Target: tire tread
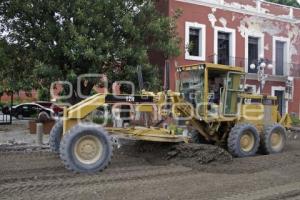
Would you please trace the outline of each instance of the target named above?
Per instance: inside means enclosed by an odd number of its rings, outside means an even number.
[[[233,156],[237,157],[241,157],[254,156],[257,151],[259,147],[259,144],[260,138],[257,130],[256,127],[250,124],[236,124],[231,130],[228,137],[227,144],[228,150]],[[240,136],[244,130],[251,129],[255,136],[255,145],[252,151],[248,153],[243,152],[238,146],[239,142]]]
[[[92,123],[87,123],[83,125],[76,125],[67,132],[64,136],[61,142],[60,149],[60,157],[64,164],[67,169],[76,173],[89,173],[100,172],[107,168],[110,163],[113,156],[113,149],[112,142],[110,137],[102,127],[94,124]],[[85,169],[82,167],[76,166],[72,160],[71,156],[68,151],[68,142],[76,135],[87,129],[97,129],[99,133],[103,135],[103,136],[107,142],[107,150],[108,156],[107,154],[106,158],[102,164],[95,169],[91,170]]]
[[[58,120],[60,121],[57,121],[51,130],[49,136],[49,140],[50,150],[55,153],[59,153],[60,144],[63,130],[63,125],[62,120]]]
[[[282,129],[284,136],[285,143],[286,139],[286,132],[285,128],[281,125],[277,123],[275,123],[264,127],[264,132],[261,136],[261,140],[260,149],[262,153],[267,155],[269,154],[278,153],[282,151],[276,152],[271,148],[269,141],[270,134],[271,134],[273,129],[279,128]],[[284,147],[283,145],[283,147],[282,150]]]

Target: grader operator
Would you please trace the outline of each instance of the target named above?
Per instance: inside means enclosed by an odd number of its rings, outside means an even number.
[[[227,150],[235,157],[243,157],[255,155],[259,148],[266,154],[278,153],[283,150],[286,140],[286,131],[290,126],[290,119],[288,115],[280,116],[277,110],[277,98],[271,96],[250,94],[245,91],[245,74],[241,68],[208,63],[177,67],[177,92],[167,91],[156,93],[144,91],[141,95],[127,95],[97,94],[88,98],[77,104],[64,109],[64,118],[57,122],[50,134],[50,146],[52,151],[59,153],[67,169],[77,172],[94,172],[101,171],[109,165],[112,155],[112,137],[148,141],[178,143],[183,142],[208,142],[212,144],[226,146]],[[148,123],[144,126],[137,126],[133,123],[121,128],[109,127],[103,127],[86,121],[87,116],[101,106],[109,105],[113,106],[120,103],[131,107],[131,114],[141,113],[159,116],[152,120],[152,124]],[[177,122],[184,121],[184,135],[161,125],[165,122],[169,122],[171,118]]]

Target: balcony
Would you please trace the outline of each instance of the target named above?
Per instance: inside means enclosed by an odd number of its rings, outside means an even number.
[[[245,65],[245,58],[232,57],[228,56],[210,55],[212,56],[208,56],[207,61],[207,62],[219,64],[232,66],[243,67],[244,69]]]
[[[248,72],[249,75],[253,74],[253,76],[257,74],[258,70],[257,70],[257,66],[259,66],[259,60],[251,60],[243,58],[226,56],[227,57],[215,55],[208,56],[207,61],[207,62],[226,65],[239,67],[244,68],[246,72]],[[265,68],[266,67],[265,73],[271,75],[281,77],[291,76],[294,77],[300,77],[300,63],[283,63],[283,68],[276,68],[276,62],[272,61],[267,61]],[[251,69],[249,65],[254,64],[256,67],[255,69]],[[268,64],[272,64],[272,68],[268,67]]]

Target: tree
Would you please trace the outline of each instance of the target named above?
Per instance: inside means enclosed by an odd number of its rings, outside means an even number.
[[[68,0],[3,0],[0,4],[0,21],[2,25],[2,33],[6,33],[5,40],[16,47],[18,53],[26,52],[28,61],[26,72],[31,81],[35,80],[35,84],[40,87],[49,87],[49,82],[60,79],[70,81],[74,89],[72,103],[78,100],[76,79],[79,74],[98,73],[106,74],[111,82],[115,80],[136,80],[135,68],[139,65],[143,66],[143,72],[147,73],[146,80],[151,83],[157,83],[157,72],[155,75],[155,67],[150,64],[148,57],[149,52],[154,51],[161,52],[166,58],[179,54],[178,44],[179,40],[176,36],[174,19],[161,15],[156,9],[152,0],[109,0],[104,1]],[[83,94],[88,95],[96,83],[94,79],[82,80],[80,87]],[[19,73],[23,69],[17,69]],[[30,76],[34,75],[35,79]]]
[[[300,8],[300,4],[296,1],[298,0],[266,0],[270,2],[286,5],[289,6],[297,7]]]
[[[31,70],[29,66],[31,65],[30,56],[26,50],[22,48],[16,48],[16,44],[10,44],[6,41],[2,39],[0,42],[0,69],[1,67],[0,74],[0,92],[5,93],[13,91],[18,91],[22,89],[26,91],[34,87],[32,79],[34,77],[30,74]]]

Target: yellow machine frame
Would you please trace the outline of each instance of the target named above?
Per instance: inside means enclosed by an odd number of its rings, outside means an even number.
[[[259,114],[263,114],[265,106],[263,104],[263,100],[267,99],[275,103],[269,106],[271,111],[271,119],[273,122],[277,122],[288,128],[290,127],[291,121],[288,115],[281,117],[277,110],[276,97],[248,94],[244,92],[238,92],[238,99],[248,99],[253,100],[257,103],[253,104],[243,105],[236,100],[233,104],[239,104],[239,112],[232,116],[225,116],[222,112],[215,116],[210,116],[208,112],[208,105],[205,105],[205,113],[202,119],[198,119],[194,117],[188,120],[187,124],[194,127],[197,130],[207,139],[213,139],[217,140],[213,134],[204,130],[202,123],[211,124],[215,123],[230,122],[236,123],[248,121],[246,120],[243,114],[247,113],[249,108],[254,109],[251,114],[255,116]],[[190,104],[186,102],[179,92],[166,91],[155,94],[152,92],[147,92],[145,90],[141,96],[150,96],[154,98],[153,103],[144,103],[127,102],[135,105],[135,111],[150,112],[154,112],[156,107],[157,112],[162,115],[166,115],[163,111],[162,107],[167,103],[170,104],[180,104],[173,107],[172,112],[173,116],[185,116],[194,112],[191,108]],[[128,138],[140,140],[170,142],[178,142],[187,141],[187,137],[180,135],[176,135],[175,132],[167,129],[155,127],[131,127],[127,128],[105,128],[109,133]],[[67,134],[70,129],[99,107],[107,104],[106,97],[112,94],[96,94],[68,108],[64,108],[63,129],[63,134]],[[203,67],[204,73],[204,81],[205,85],[204,90],[204,98],[207,99],[209,94],[208,87],[209,71],[212,70],[219,71],[224,73],[231,72],[243,75],[244,73],[241,67],[232,67],[223,65],[207,63],[198,64],[178,67],[177,71],[183,71],[196,70]],[[265,125],[263,118],[262,119],[249,121],[254,124],[260,129]],[[118,95],[124,97],[125,100],[128,95]]]
[[[142,91],[142,95],[132,95],[96,94],[68,108],[64,108],[64,117],[56,123],[51,132],[49,138],[50,149],[59,154],[67,169],[77,172],[97,172],[105,169],[109,164],[112,158],[113,144],[120,145],[117,138],[122,138],[146,141],[179,143],[180,142],[192,142],[197,143],[206,142],[225,147],[234,157],[243,157],[255,155],[259,148],[266,154],[281,153],[286,143],[286,129],[291,127],[291,120],[288,114],[281,116],[278,111],[277,98],[273,96],[252,94],[245,87],[245,74],[241,68],[207,63],[201,63],[196,65],[182,66],[178,68],[179,82],[177,92],[165,91],[157,93]],[[89,123],[93,112],[102,106],[107,109],[107,105],[112,105],[112,114],[121,117],[114,122],[122,128],[103,127]],[[135,119],[124,117],[140,111],[148,119],[152,114],[151,122],[152,126],[148,124],[148,120],[135,121]],[[172,129],[172,122],[177,124]],[[182,124],[180,132],[179,128],[179,124]],[[136,126],[139,122],[142,126]]]

